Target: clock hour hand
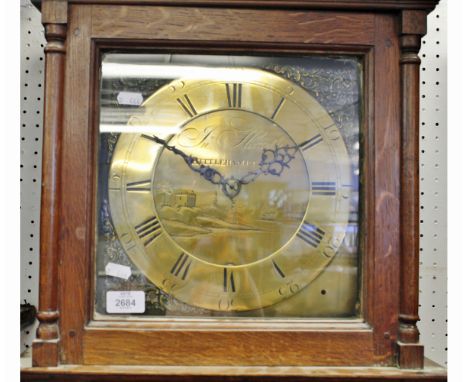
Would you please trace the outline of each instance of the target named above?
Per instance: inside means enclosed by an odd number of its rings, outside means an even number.
[[[200,160],[197,158],[187,154],[181,150],[174,146],[169,145],[167,141],[154,135],[144,135],[142,136],[155,142],[161,145],[166,149],[183,158],[185,162],[191,170],[197,173],[206,180],[215,185],[220,185],[223,192],[231,200],[240,193],[242,183],[237,179],[233,177],[226,178],[217,170],[209,166],[202,164]]]
[[[299,149],[300,145],[292,146],[288,145],[279,147],[276,145],[274,149],[263,149],[258,169],[254,171],[250,171],[238,180],[243,185],[249,184],[257,179],[261,175],[266,175],[281,176],[281,175],[285,168],[289,168],[289,164],[295,157],[295,155]]]
[[[261,159],[259,163],[259,168],[255,171],[251,171],[239,179],[239,182],[243,185],[249,184],[257,179],[261,175],[267,175],[280,176],[285,168],[289,168],[289,163],[294,159],[297,152],[301,149],[307,149],[315,142],[317,142],[318,137],[317,135],[297,145],[287,145],[279,147],[276,145],[274,149],[264,149],[261,155]]]

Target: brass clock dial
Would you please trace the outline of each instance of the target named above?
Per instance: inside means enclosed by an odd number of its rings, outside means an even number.
[[[351,165],[341,134],[324,108],[305,90],[288,80],[264,70],[245,68],[215,68],[210,78],[186,78],[173,81],[156,91],[128,121],[129,133],[122,133],[115,148],[109,174],[109,201],[113,224],[124,249],[135,264],[155,285],[187,304],[213,310],[245,311],[270,306],[293,295],[313,281],[334,257],[346,233],[350,209]]]

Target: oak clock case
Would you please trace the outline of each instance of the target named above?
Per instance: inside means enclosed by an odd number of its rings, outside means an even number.
[[[345,1],[157,0],[42,0],[46,46],[43,174],[42,178],[39,324],[33,352],[33,367],[24,375],[45,379],[67,373],[75,379],[150,380],[217,379],[236,374],[239,380],[270,380],[291,375],[306,380],[424,380],[445,379],[424,368],[424,354],[418,331],[418,154],[419,44],[426,31],[426,15],[437,3],[432,0]],[[106,301],[116,294],[138,295],[141,310],[115,312]]]
[[[358,56],[311,55],[307,57],[275,57],[114,53],[103,55],[101,69],[96,268],[95,319],[117,319],[123,315],[138,319],[163,317],[241,317],[300,318],[331,317],[352,318],[360,315],[359,190],[359,147],[362,65]],[[144,312],[115,314],[106,294],[118,291],[144,291]],[[130,267],[131,274],[120,278],[105,272],[109,264]]]

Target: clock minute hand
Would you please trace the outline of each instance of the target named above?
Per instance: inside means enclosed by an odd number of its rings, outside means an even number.
[[[155,135],[147,135],[143,134],[142,136],[155,142],[161,145],[166,149],[183,158],[185,162],[191,170],[199,174],[206,180],[215,185],[220,185],[224,194],[232,200],[236,196],[238,195],[241,189],[241,182],[233,177],[226,178],[217,170],[209,166],[202,164],[200,160],[197,158],[187,154],[181,150],[174,146],[169,145],[167,141],[158,137]]]

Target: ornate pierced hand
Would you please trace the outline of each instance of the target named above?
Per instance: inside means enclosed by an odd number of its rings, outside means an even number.
[[[255,171],[250,171],[245,175],[239,179],[232,176],[226,178],[217,170],[209,166],[202,164],[199,158],[194,157],[185,153],[181,150],[174,146],[169,145],[167,141],[154,135],[151,136],[145,135],[143,136],[154,141],[175,154],[182,157],[191,170],[198,173],[206,180],[215,185],[220,185],[223,192],[226,196],[232,200],[240,193],[242,186],[253,182],[261,175],[267,175],[280,176],[285,168],[289,168],[289,164],[294,158],[300,147],[308,143],[306,141],[299,145],[292,146],[286,145],[279,148],[276,144],[275,149],[264,149],[261,155],[261,159],[259,163],[259,168]]]
[[[209,166],[202,164],[199,159],[185,153],[181,150],[174,146],[169,145],[167,141],[156,136],[142,135],[146,138],[154,141],[175,154],[183,158],[185,162],[191,170],[195,172],[214,185],[220,185],[224,194],[232,200],[236,196],[238,195],[241,189],[241,184],[239,180],[231,176],[227,178],[222,175],[219,171]]]
[[[269,175],[280,176],[285,168],[289,168],[289,162],[295,158],[295,155],[299,149],[299,146],[286,146],[278,147],[276,144],[275,149],[263,149],[263,150],[259,164],[259,168],[255,171],[251,171],[238,180],[239,182],[244,185],[251,183],[261,175]]]

